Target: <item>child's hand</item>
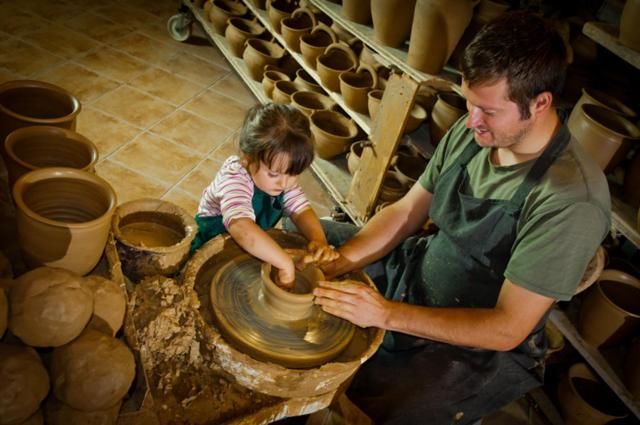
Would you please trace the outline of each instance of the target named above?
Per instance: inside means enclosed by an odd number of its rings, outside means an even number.
[[[292,261],[288,266],[282,269],[278,269],[277,276],[277,284],[282,287],[286,289],[292,289],[295,283],[295,268]]]
[[[297,268],[304,268],[305,264],[314,263],[321,265],[327,264],[336,260],[340,255],[334,248],[334,247],[323,242],[312,241],[307,244],[307,253],[297,264]]]

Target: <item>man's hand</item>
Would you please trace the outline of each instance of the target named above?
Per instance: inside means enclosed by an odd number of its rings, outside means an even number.
[[[301,270],[308,264],[313,263],[317,264],[319,267],[330,263],[336,260],[340,255],[334,247],[323,242],[312,241],[308,243],[306,250],[308,252],[296,263],[296,267]]]
[[[318,286],[313,292],[315,296],[314,302],[319,305],[326,312],[349,321],[361,327],[376,327],[383,328],[389,316],[393,303],[387,300],[374,289],[360,282],[349,280],[343,281],[321,281]]]

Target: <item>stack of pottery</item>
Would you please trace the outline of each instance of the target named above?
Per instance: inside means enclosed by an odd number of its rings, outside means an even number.
[[[449,129],[460,117],[466,113],[466,100],[461,96],[453,92],[447,92],[445,93],[439,93],[431,115],[430,125],[431,139],[431,145],[436,146]]]
[[[371,0],[371,13],[375,37],[377,41],[386,46],[395,47],[400,47],[410,36],[416,0]]]
[[[372,90],[376,88],[378,83],[376,71],[369,65],[361,64],[355,72],[350,71],[344,72],[339,75],[339,83],[340,91],[347,106],[357,112],[364,114],[368,114],[368,93]]]
[[[275,65],[284,57],[284,49],[277,44],[273,42],[257,39],[251,39],[246,41],[245,45],[246,45],[243,55],[243,59],[250,75],[253,80],[260,81],[262,80],[264,71],[266,65]]]
[[[340,42],[333,43],[326,48],[324,53],[317,57],[316,69],[319,77],[324,86],[331,91],[340,92],[340,81],[339,77],[341,73],[353,70],[357,65],[357,59],[353,51],[345,43]]]
[[[262,82],[263,89],[267,97],[271,99],[273,95],[274,86],[276,82],[282,80],[286,81],[290,81],[290,77],[286,73],[272,69],[264,71]]]
[[[233,0],[213,0],[209,12],[209,19],[213,25],[214,28],[217,33],[224,35],[228,22],[229,18],[245,16],[247,12],[247,8],[243,3]]]
[[[285,80],[275,81],[273,92],[272,99],[274,103],[288,104],[291,103],[291,98],[292,94],[298,90],[296,86],[293,82]]]
[[[640,27],[637,22],[640,22],[640,0],[626,0],[626,1],[620,20],[620,32],[619,41],[624,45],[636,51],[640,52]]]
[[[311,31],[316,25],[316,21],[315,16],[312,12],[305,8],[298,8],[288,17],[281,20],[281,33],[286,45],[299,54],[300,51],[300,38]]]
[[[347,151],[351,143],[358,134],[358,129],[354,122],[337,112],[325,110],[321,110],[313,113],[311,116],[311,130],[316,142],[315,146],[317,155],[321,158],[327,160]]]
[[[301,36],[300,41],[300,50],[303,56],[304,62],[315,70],[317,57],[321,55],[329,45],[337,42],[337,37],[329,27],[322,23],[318,23],[310,33]]]
[[[277,33],[281,33],[281,21],[286,18],[290,16],[296,8],[296,3],[292,1],[284,0],[267,0],[266,5],[268,18],[272,26]]]
[[[342,15],[346,18],[352,21],[360,24],[367,25],[371,20],[371,0],[342,0]]]
[[[297,91],[291,95],[291,104],[309,117],[316,111],[327,110],[334,110],[336,103],[329,97],[321,93],[308,91]]]
[[[225,37],[229,45],[230,50],[234,56],[241,57],[244,51],[245,43],[248,39],[260,37],[267,30],[255,21],[241,18],[229,18],[225,33]]]

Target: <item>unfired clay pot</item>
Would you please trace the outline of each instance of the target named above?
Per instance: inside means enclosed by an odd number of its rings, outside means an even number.
[[[340,87],[340,91],[347,106],[357,112],[364,114],[368,114],[368,99],[367,95],[369,91],[376,88],[377,84],[377,73],[370,65],[360,64],[356,72],[350,71],[344,72],[339,75]]]
[[[300,50],[303,56],[305,63],[314,69],[316,69],[317,57],[321,55],[329,45],[336,42],[337,38],[333,31],[327,26],[319,22],[310,33],[301,36],[300,41]]]
[[[298,90],[296,86],[293,82],[284,80],[274,82],[274,87],[273,94],[272,98],[274,103],[288,104],[291,103],[291,95]]]
[[[289,17],[296,8],[296,4],[294,2],[290,2],[286,0],[267,0],[267,15],[270,22],[272,26],[277,33],[281,33],[281,21],[285,18]]]
[[[393,165],[393,169],[396,173],[396,178],[400,181],[407,190],[411,188],[422,174],[426,166],[427,162],[425,159],[416,155],[398,154],[395,158]]]
[[[340,42],[329,45],[326,49],[324,53],[317,57],[316,69],[319,77],[324,86],[329,90],[336,92],[340,92],[340,84],[339,75],[344,72],[349,71],[356,68],[357,64],[357,58],[352,50],[345,44]]]
[[[16,206],[16,212],[19,242],[25,261],[32,267],[43,265],[68,269],[83,276],[93,269],[101,257],[107,240],[112,216],[117,204],[116,193],[106,180],[88,172],[69,168],[55,167],[35,170],[24,175],[13,186],[13,195]]]
[[[363,140],[351,144],[349,153],[347,153],[347,167],[350,174],[354,176],[360,165],[360,160],[364,149],[366,145],[371,145],[371,142],[367,140]]]
[[[371,13],[375,37],[382,45],[393,47],[400,47],[410,36],[416,0],[371,0]]]
[[[291,103],[302,112],[309,117],[316,111],[327,110],[332,110],[336,107],[336,103],[328,96],[316,92],[304,91],[297,91],[291,95]]]
[[[169,202],[156,199],[141,199],[127,202],[118,207],[112,221],[111,226],[116,241],[116,245],[124,273],[136,282],[144,277],[158,274],[167,276],[176,273],[187,259],[192,241],[196,235],[197,227],[194,218],[181,208]]]
[[[310,91],[320,93],[324,93],[324,89],[303,69],[301,68],[296,71],[296,75],[293,81],[298,88],[298,90],[305,91]]]
[[[371,0],[342,0],[342,15],[351,21],[364,25],[368,24],[371,20]]]
[[[316,152],[319,157],[327,160],[347,151],[350,144],[357,135],[358,131],[357,127],[353,121],[345,117],[337,112],[324,110],[315,112],[311,116],[311,130],[315,138],[316,145],[315,146]]]
[[[367,96],[368,100],[367,106],[369,115],[372,121],[375,120],[384,91],[379,89],[377,90],[373,90],[369,91]]]
[[[634,334],[640,326],[640,280],[618,270],[609,269],[603,271],[598,282],[587,291],[582,304],[578,324],[578,330],[584,339],[595,347],[615,345],[623,341],[630,335]]]
[[[316,24],[315,16],[312,12],[305,8],[298,8],[288,17],[281,20],[281,30],[282,36],[287,46],[296,52],[300,53],[300,38],[311,31]]]
[[[405,126],[404,133],[410,133],[414,131],[427,119],[428,115],[427,111],[418,103],[414,103],[411,110],[406,122]]]
[[[211,8],[208,16],[215,30],[219,34],[225,34],[225,30],[227,26],[227,22],[229,18],[244,16],[247,12],[246,6],[241,2],[230,0],[213,0]]]
[[[380,192],[379,198],[378,202],[385,202],[392,203],[403,197],[407,190],[406,186],[401,182],[397,175],[395,171],[387,171],[384,178]]]
[[[243,59],[247,67],[251,78],[257,81],[261,81],[263,77],[263,73],[266,65],[276,65],[280,59],[284,56],[284,49],[275,43],[258,39],[251,39],[246,41],[246,46],[243,55]]]
[[[635,118],[637,114],[635,111],[613,96],[602,91],[590,88],[582,88],[582,95],[574,106],[572,113],[569,118],[569,122],[571,122],[572,118],[575,119],[575,115],[579,114],[580,107],[585,103],[598,105],[620,114],[631,119]]]
[[[73,131],[53,126],[34,126],[32,127],[25,127],[14,131],[6,138],[5,147],[7,158],[6,164],[8,169],[10,185],[13,185],[20,176],[35,169],[49,167],[65,167],[74,168],[94,173],[94,166],[98,159],[98,149],[92,142],[85,137]]]
[[[272,98],[273,94],[274,86],[276,82],[281,80],[290,81],[289,76],[283,72],[273,70],[269,70],[264,72],[264,77],[263,75],[262,83],[263,89],[268,98]]]
[[[626,0],[626,2],[620,18],[620,34],[619,41],[624,45],[639,52],[640,52],[640,27],[638,24],[640,21],[640,0]]]
[[[245,43],[248,39],[261,36],[266,30],[260,24],[252,20],[244,19],[235,17],[229,19],[225,32],[225,37],[229,45],[229,48],[233,55],[237,57],[241,57],[245,47]]]
[[[431,144],[436,146],[449,129],[466,111],[466,102],[464,98],[453,92],[447,93],[440,93],[432,111],[430,123],[431,139]]]

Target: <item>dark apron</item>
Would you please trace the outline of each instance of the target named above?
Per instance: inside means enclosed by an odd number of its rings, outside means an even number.
[[[536,162],[510,200],[478,199],[465,193],[468,177],[466,165],[482,149],[472,141],[451,166],[442,173],[435,187],[429,214],[439,229],[438,233],[429,237],[412,236],[390,254],[385,263],[386,287],[380,288],[386,298],[424,306],[491,308],[495,306],[504,278],[504,274],[516,236],[518,217],[528,194],[568,144],[570,135],[564,126]],[[545,315],[529,337],[516,350],[505,352],[467,348],[419,338],[397,332],[386,332],[382,347],[357,373],[348,392],[348,397],[377,423],[409,424],[426,423],[433,424],[470,423],[520,397],[531,389],[541,384],[543,357],[546,347],[544,332]]]
[[[271,196],[264,192],[254,185],[254,193],[252,199],[252,205],[256,218],[254,222],[264,230],[272,228],[279,221],[283,214],[283,193],[277,196]],[[195,220],[198,226],[198,232],[191,245],[191,254],[206,242],[214,237],[226,232],[223,222],[222,216],[216,216],[200,217],[196,215]]]

